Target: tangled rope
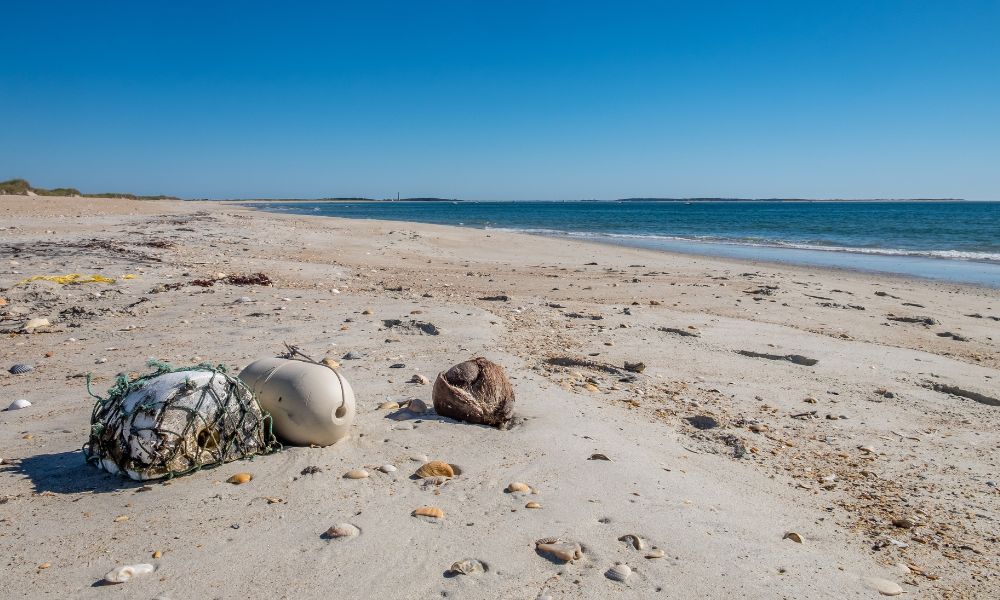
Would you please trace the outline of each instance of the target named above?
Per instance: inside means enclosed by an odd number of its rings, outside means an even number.
[[[154,372],[132,379],[120,374],[104,398],[93,393],[89,374],[87,380],[87,391],[96,400],[92,415],[89,441],[82,447],[86,461],[106,470],[124,472],[134,479],[168,478],[239,459],[276,451],[281,447],[273,433],[270,414],[262,411],[252,393],[239,379],[229,375],[224,366],[207,364],[177,368],[158,361],[148,361]],[[165,399],[150,393],[127,406],[125,400],[161,376],[183,372],[211,374],[207,382],[197,383],[187,376]]]

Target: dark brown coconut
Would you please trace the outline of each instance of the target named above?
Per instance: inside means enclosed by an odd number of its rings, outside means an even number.
[[[508,429],[512,418],[515,398],[513,389],[502,367],[482,357],[457,364],[447,371],[439,374],[435,382],[432,395],[434,407],[437,414],[472,423],[483,424],[503,429]]]

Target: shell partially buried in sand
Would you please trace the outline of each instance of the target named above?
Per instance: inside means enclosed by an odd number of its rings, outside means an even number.
[[[570,562],[578,559],[583,556],[582,548],[579,543],[555,537],[541,539],[536,541],[536,550],[564,562]]]
[[[152,573],[155,569],[153,565],[142,563],[144,564],[127,565],[116,568],[105,575],[104,582],[115,584],[124,583],[138,576]]]
[[[439,374],[435,382],[432,394],[435,411],[440,415],[472,423],[489,425],[501,429],[508,429],[512,418],[515,398],[513,389],[502,367],[482,357],[456,364],[447,371]]]
[[[444,511],[437,507],[429,506],[426,506],[415,509],[412,514],[414,517],[423,517],[430,520],[440,520],[444,518]]]

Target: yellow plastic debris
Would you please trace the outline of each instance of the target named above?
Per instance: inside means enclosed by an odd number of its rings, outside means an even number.
[[[39,280],[51,281],[63,285],[89,283],[104,283],[111,284],[116,281],[112,278],[96,274],[88,275],[73,273],[75,274],[57,275],[39,275],[27,278],[17,283],[19,285]]]

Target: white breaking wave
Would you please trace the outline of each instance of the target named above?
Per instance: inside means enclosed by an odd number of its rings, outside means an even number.
[[[952,250],[911,250],[905,249],[834,246],[777,241],[735,240],[708,236],[698,237],[688,237],[647,234],[631,234],[565,231],[545,228],[514,228],[486,227],[493,230],[542,235],[597,239],[630,239],[655,241],[667,241],[689,243],[708,243],[738,246],[849,253],[890,256],[905,256],[991,262],[1000,262],[1000,253]]]

